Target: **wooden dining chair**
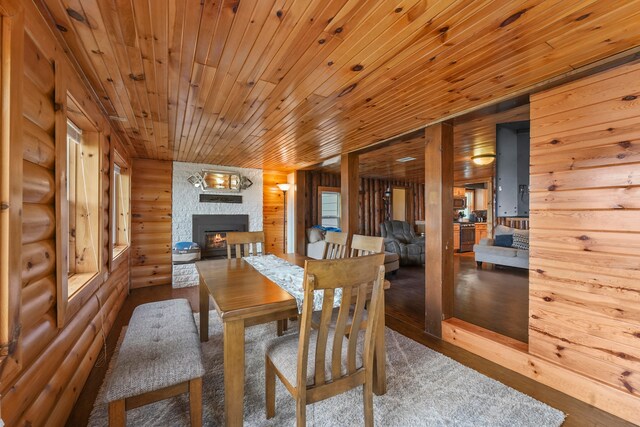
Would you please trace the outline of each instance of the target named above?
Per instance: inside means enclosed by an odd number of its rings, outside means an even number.
[[[325,237],[325,247],[323,252],[322,259],[338,259],[345,258],[347,253],[346,249],[347,249],[348,234],[343,232],[326,232]]]
[[[380,253],[384,253],[384,240],[382,237],[374,236],[367,236],[354,234],[352,238],[351,249],[350,257],[356,257]]]
[[[305,263],[304,286],[304,298],[299,336],[291,335],[271,340],[267,343],[265,359],[266,414],[268,419],[275,416],[275,380],[276,374],[296,401],[297,427],[306,426],[306,405],[343,393],[357,386],[363,385],[365,426],[373,426],[373,399],[372,394],[374,362],[374,345],[384,307],[383,289],[384,277],[384,253],[369,256],[331,260],[309,260]],[[319,329],[311,328],[314,296],[316,292],[324,292]],[[351,298],[342,298],[334,320],[334,312],[333,306],[338,288],[345,295],[355,294],[355,307],[350,314]],[[369,315],[363,322],[364,308],[370,285],[372,287]]]
[[[235,258],[242,258],[243,256],[260,255],[264,254],[265,242],[265,235],[263,231],[257,232],[229,232],[226,234],[227,244],[227,258],[232,259],[232,247],[235,247]]]

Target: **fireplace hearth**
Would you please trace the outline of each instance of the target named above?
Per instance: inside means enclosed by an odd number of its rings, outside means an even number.
[[[226,257],[227,253],[226,237],[226,233],[231,232],[239,232],[248,231],[249,218],[248,215],[192,215],[193,224],[192,233],[192,240],[200,245],[201,251],[201,256],[203,259],[207,258]]]

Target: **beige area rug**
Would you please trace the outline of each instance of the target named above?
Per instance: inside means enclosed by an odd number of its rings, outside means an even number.
[[[562,412],[504,385],[387,328],[386,328],[388,391],[384,396],[374,396],[374,410],[375,424],[379,426],[537,426],[561,426],[565,416]],[[246,334],[246,375],[244,420],[246,426],[284,426],[295,425],[295,403],[279,381],[277,385],[276,417],[267,421],[265,414],[264,381],[264,341],[276,336],[276,324],[249,327]],[[221,322],[215,311],[210,311],[210,340],[203,344],[204,365],[207,372],[203,380],[203,418],[205,426],[222,426],[224,421],[222,330]],[[361,387],[339,396],[307,406],[307,425],[312,426],[362,426],[364,422]],[[155,426],[189,426],[187,394],[126,412],[128,425],[138,427]],[[92,410],[89,426],[102,427],[108,425],[107,406],[104,400],[104,383]],[[106,377],[108,378],[117,356],[117,351],[111,361]],[[290,333],[296,333],[295,321]]]

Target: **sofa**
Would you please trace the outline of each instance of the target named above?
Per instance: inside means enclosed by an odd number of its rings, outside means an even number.
[[[484,238],[477,244],[473,248],[475,255],[475,260],[480,268],[483,262],[499,265],[513,267],[529,269],[529,255],[528,244],[529,230],[519,230],[501,225],[498,225],[495,229],[495,239],[491,238]],[[505,235],[515,236],[514,240],[525,242],[527,244],[516,243],[516,247],[510,247],[498,246],[495,244],[498,237]]]
[[[324,239],[325,231],[320,228],[314,227],[306,229],[307,243],[307,251],[306,256],[315,259],[322,259],[326,243]],[[400,266],[400,256],[394,253],[385,251],[385,273],[396,273]]]
[[[418,237],[410,224],[405,221],[392,220],[381,223],[381,235],[384,239],[385,251],[398,254],[400,258],[400,265],[417,265],[424,264],[425,260],[425,241],[424,237]]]

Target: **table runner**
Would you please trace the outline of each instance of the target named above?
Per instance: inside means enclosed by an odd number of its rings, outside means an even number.
[[[304,274],[304,270],[301,266],[294,265],[281,258],[271,254],[265,255],[249,256],[242,258],[259,272],[268,278],[296,299],[298,310],[301,314],[304,295],[303,282]],[[314,296],[313,311],[319,311],[322,309],[323,295],[323,291],[314,292]],[[334,296],[334,307],[338,307],[341,303],[342,289],[336,289]]]

